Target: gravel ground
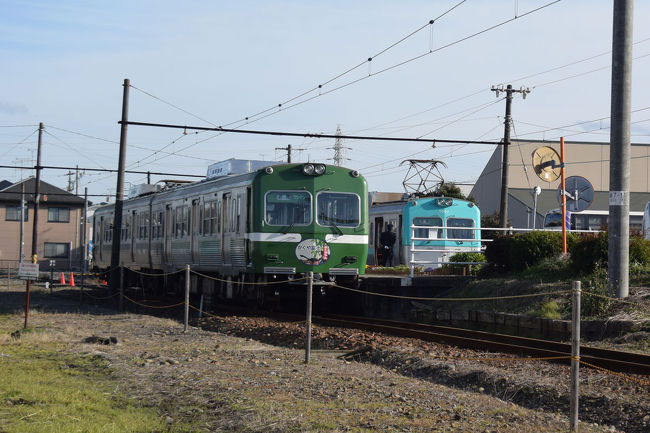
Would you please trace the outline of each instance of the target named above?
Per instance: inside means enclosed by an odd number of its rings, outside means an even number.
[[[113,310],[77,305],[76,299],[35,290],[29,324],[65,344],[70,352],[96,354],[108,360],[120,386],[115,390],[145,404],[156,406],[172,426],[177,420],[195,420],[198,431],[215,432],[520,432],[568,432],[568,366],[517,359],[507,355],[489,354],[360,331],[314,327],[311,363],[304,364],[304,324],[277,321],[266,318],[218,315],[204,320],[185,334],[179,321],[146,315],[117,313]],[[650,430],[650,386],[648,377],[635,377],[641,383],[581,368],[581,432],[646,432]],[[24,289],[3,287],[0,291],[0,312],[12,312],[16,330],[22,325],[21,305],[24,300]],[[117,344],[86,343],[86,337],[115,337]],[[0,344],[13,344],[8,335],[1,335]],[[360,348],[365,349],[355,355],[340,356]]]

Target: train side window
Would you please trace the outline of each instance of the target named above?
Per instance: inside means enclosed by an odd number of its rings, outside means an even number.
[[[374,223],[372,222],[370,223],[369,232],[369,245],[374,245]]]
[[[240,234],[241,228],[241,205],[242,201],[241,199],[241,195],[237,195],[236,224],[236,232]]]
[[[215,218],[213,224],[213,228],[215,223],[216,221],[216,233],[221,233],[221,226],[222,228],[221,219],[221,202],[219,201],[215,203],[216,212],[215,214]]]

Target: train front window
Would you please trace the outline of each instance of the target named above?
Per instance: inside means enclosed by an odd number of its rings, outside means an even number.
[[[559,213],[549,213],[545,216],[544,227],[561,227],[562,225],[562,215]]]
[[[430,239],[434,239],[443,238],[443,228],[414,228],[414,237],[417,238]],[[413,226],[432,227],[442,227],[442,219],[438,217],[414,217],[413,220]]]
[[[468,218],[447,218],[448,236],[449,239],[475,239],[474,230],[470,229],[475,227],[473,220]]]
[[[312,217],[312,204],[311,193],[304,191],[268,191],[265,197],[265,223],[274,226],[284,226],[307,225],[311,223]]]
[[[317,195],[317,223],[321,226],[350,227],[357,227],[360,222],[360,200],[358,195],[351,193],[322,192]]]

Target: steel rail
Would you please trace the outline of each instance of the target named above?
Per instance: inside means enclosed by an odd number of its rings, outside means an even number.
[[[538,339],[500,334],[449,327],[360,317],[330,315],[313,317],[313,322],[322,325],[353,328],[375,331],[380,331],[391,335],[421,339],[427,341],[443,342],[453,344],[460,347],[541,357],[567,357],[556,362],[568,363],[571,352],[570,344]],[[612,350],[581,346],[580,351],[580,359],[586,362],[608,370],[619,372],[650,375],[650,355]]]

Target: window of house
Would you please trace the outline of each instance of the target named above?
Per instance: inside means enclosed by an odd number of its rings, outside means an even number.
[[[68,208],[48,207],[48,222],[62,222],[66,223],[70,221],[69,220],[70,209]]]
[[[20,221],[20,205],[15,206],[11,205],[7,205],[6,208],[6,221]],[[29,207],[25,206],[24,211],[24,221],[27,222],[28,220],[28,208]]]
[[[60,243],[44,242],[44,256],[47,258],[69,258],[69,251],[70,243]]]

